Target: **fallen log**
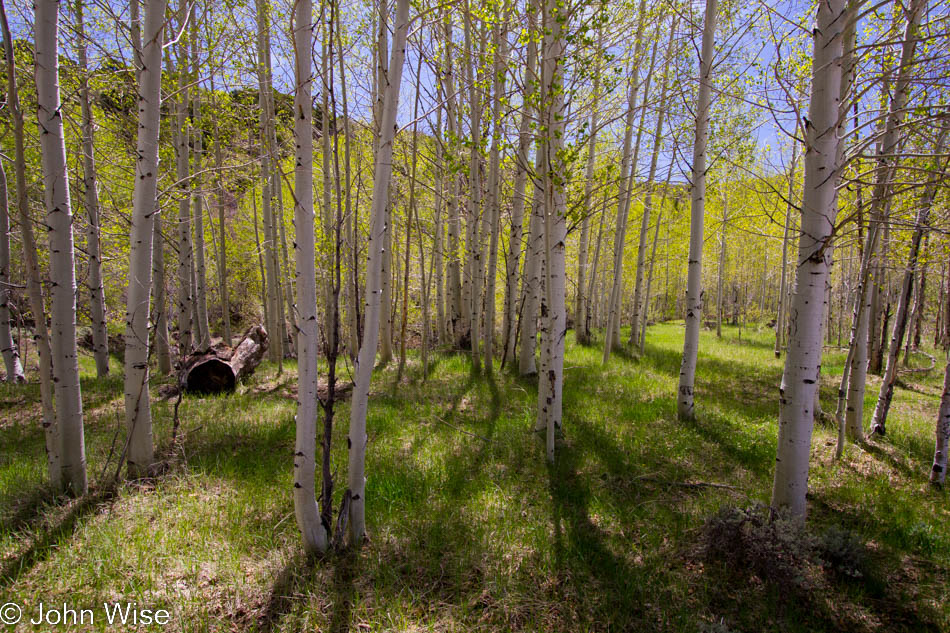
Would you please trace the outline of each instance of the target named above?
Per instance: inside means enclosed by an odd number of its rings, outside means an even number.
[[[268,346],[268,335],[262,326],[256,325],[247,330],[236,348],[232,351],[223,346],[216,346],[208,350],[196,352],[188,356],[182,364],[180,372],[180,385],[185,392],[208,394],[234,391],[238,381],[252,374],[263,358]]]

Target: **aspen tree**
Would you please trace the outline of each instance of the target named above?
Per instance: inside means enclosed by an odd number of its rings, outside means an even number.
[[[950,452],[950,362],[948,362],[945,371],[944,385],[936,423],[935,436],[936,436],[934,457],[930,475],[930,483],[941,486],[945,483],[948,460],[948,452]]]
[[[36,241],[33,229],[33,218],[30,210],[26,179],[26,167],[24,117],[19,100],[13,44],[6,13],[4,0],[0,0],[0,24],[2,28],[7,80],[7,98],[13,123],[14,149],[14,172],[16,184],[16,198],[26,272],[29,303],[34,317],[34,344],[38,353],[38,364],[42,411],[42,421],[47,459],[47,470],[51,485],[55,488],[62,488],[61,445],[54,401],[52,353],[49,331],[47,326],[43,290],[41,283]]]
[[[4,379],[9,383],[23,383],[25,379],[18,349],[13,339],[10,326],[9,295],[10,244],[9,237],[10,230],[7,179],[5,170],[0,160],[0,351],[3,357],[6,374]]]
[[[685,337],[678,392],[678,414],[681,419],[691,419],[695,418],[694,403],[695,377],[703,302],[702,276],[703,227],[705,211],[708,130],[711,107],[712,72],[718,0],[706,0],[705,13],[699,64],[699,85],[697,99],[695,133],[690,183],[691,203],[691,212],[685,316]]]
[[[555,430],[561,427],[562,413],[564,349],[566,332],[566,263],[565,259],[567,226],[566,167],[563,152],[566,102],[565,98],[563,61],[566,54],[565,27],[569,16],[565,13],[566,5],[558,0],[545,0],[543,7],[542,98],[543,164],[544,200],[543,204],[544,264],[544,289],[545,301],[541,313],[543,351],[538,393],[538,424],[544,423],[546,430],[546,453],[548,462],[553,462],[555,454]]]
[[[515,161],[515,173],[513,198],[511,204],[511,216],[507,259],[502,336],[504,348],[503,364],[514,363],[516,356],[516,346],[518,315],[518,283],[521,255],[524,248],[523,228],[524,222],[524,213],[527,202],[526,188],[528,177],[528,166],[531,137],[529,126],[531,119],[532,107],[530,103],[537,81],[536,73],[537,55],[536,45],[532,37],[528,42],[526,62],[523,81],[525,93],[518,130],[518,151]],[[528,32],[532,33],[533,14],[529,12],[528,19]]]
[[[771,503],[772,508],[786,508],[794,518],[804,521],[805,515],[811,438],[814,421],[813,409],[822,353],[822,321],[831,254],[830,247],[836,214],[836,178],[838,170],[839,116],[837,105],[842,78],[843,26],[847,0],[821,0],[817,10],[817,25],[813,32],[812,84],[808,118],[805,122],[805,142],[803,203],[795,285],[790,306],[791,327],[782,386],[776,464]]]
[[[594,180],[600,99],[601,83],[600,59],[603,54],[603,28],[599,26],[595,53],[597,61],[593,73],[591,112],[589,126],[588,152],[584,190],[584,208],[579,239],[577,278],[574,313],[575,329],[575,338],[578,343],[586,344],[590,342],[590,333],[587,315],[588,310],[585,292],[590,234],[590,219],[594,212],[593,207],[592,191]]]
[[[480,352],[481,337],[480,332],[481,308],[483,240],[481,225],[482,219],[481,141],[481,93],[476,82],[477,77],[478,53],[483,47],[475,48],[472,19],[473,14],[469,0],[466,0],[464,20],[464,35],[466,58],[466,82],[469,88],[470,126],[471,145],[469,158],[466,248],[468,255],[464,265],[467,272],[465,277],[469,287],[467,310],[472,364],[476,369],[480,368],[481,361]],[[479,29],[479,43],[481,44],[481,29]]]
[[[445,95],[446,124],[448,135],[446,152],[449,156],[449,167],[446,176],[448,180],[447,195],[447,248],[448,260],[446,265],[448,305],[447,318],[455,346],[460,347],[465,328],[461,274],[461,265],[459,259],[461,232],[461,207],[459,203],[460,186],[455,153],[459,133],[457,125],[458,119],[456,104],[456,82],[454,77],[453,44],[453,32],[450,12],[446,11],[444,20],[445,44],[443,79]]]
[[[172,368],[169,334],[164,249],[163,219],[161,212],[153,214],[152,253],[152,305],[150,310],[153,323],[155,346],[158,369],[162,375],[168,375]],[[138,0],[131,0],[130,5],[130,31],[133,59],[137,81],[141,82],[142,56],[141,25]]]
[[[98,186],[94,153],[94,126],[89,92],[86,38],[84,28],[83,7],[85,0],[77,0],[75,6],[75,15],[77,35],[76,48],[80,74],[80,88],[79,93],[82,123],[82,140],[81,144],[83,171],[83,200],[89,224],[87,234],[88,269],[89,267],[87,286],[89,291],[90,311],[92,325],[93,351],[98,376],[103,377],[109,373],[108,335],[106,325],[105,298],[101,272],[100,229],[100,220]]]
[[[492,139],[489,164],[488,203],[486,211],[489,215],[489,240],[487,266],[485,278],[484,323],[484,366],[487,373],[492,373],[493,367],[495,307],[495,290],[497,274],[501,215],[501,186],[500,167],[502,135],[502,104],[506,81],[508,48],[507,33],[508,29],[507,16],[503,22],[501,16],[495,16],[499,23],[494,26],[494,54],[492,110]]]
[[[35,72],[46,220],[49,233],[51,298],[51,345],[56,418],[59,433],[62,476],[65,489],[73,495],[84,495],[88,488],[86,470],[82,405],[76,335],[76,287],[72,225],[73,221],[66,161],[65,139],[60,100],[58,34],[59,3],[54,0],[38,0],[35,4]]]
[[[267,329],[270,336],[268,354],[271,361],[281,364],[283,356],[282,315],[279,286],[279,273],[277,269],[276,239],[273,217],[274,194],[272,161],[276,158],[272,144],[271,126],[273,122],[272,98],[270,81],[269,46],[269,23],[267,11],[268,5],[267,0],[256,0],[257,24],[257,68],[259,92],[259,115],[261,154],[261,180],[262,184],[261,199],[263,234],[263,254],[265,273]]]
[[[631,323],[630,343],[639,345],[641,338],[641,313],[646,311],[642,295],[648,233],[653,204],[654,190],[654,182],[662,140],[662,134],[666,111],[668,107],[667,100],[667,94],[670,66],[673,55],[673,46],[678,23],[677,16],[672,19],[665,58],[663,75],[658,105],[657,119],[654,134],[654,141],[647,181],[647,190],[644,205],[639,236],[633,305],[633,317]]]
[[[138,96],[138,119],[137,156],[133,200],[132,226],[130,232],[130,273],[127,293],[125,371],[125,416],[128,435],[127,444],[128,473],[134,477],[145,476],[153,462],[152,424],[148,386],[148,334],[151,286],[153,226],[159,169],[159,137],[161,106],[161,77],[165,0],[148,0],[144,6],[144,40]]]
[[[202,187],[202,176],[204,147],[203,143],[201,87],[200,79],[201,73],[199,54],[199,36],[197,3],[193,3],[192,8],[191,29],[192,27],[191,49],[192,76],[196,83],[192,92],[193,148],[192,154],[193,166],[193,176],[191,184],[193,195],[194,262],[195,282],[195,312],[197,319],[195,326],[197,338],[196,348],[200,350],[208,350],[212,344],[208,318],[207,283],[204,226],[204,201]]]
[[[869,211],[870,223],[866,251],[871,250],[870,257],[881,257],[875,245],[880,233],[886,233],[885,218],[889,215],[890,198],[889,193],[895,167],[894,162],[901,140],[903,122],[910,94],[910,78],[918,37],[919,22],[926,5],[926,0],[912,0],[908,7],[897,77],[893,86],[893,96],[890,100],[884,123],[884,129],[877,150],[877,167]],[[870,268],[871,279],[861,282],[869,285],[865,291],[867,299],[861,303],[864,314],[858,314],[856,335],[852,344],[857,345],[849,377],[846,416],[846,428],[853,430],[854,435],[863,423],[863,411],[866,375],[873,367],[878,324],[875,315],[877,311],[875,288],[882,271],[872,261]],[[887,235],[880,235],[885,240]]]
[[[293,494],[296,520],[302,535],[305,549],[309,552],[325,552],[328,544],[328,526],[322,523],[316,500],[315,482],[316,470],[316,443],[318,404],[317,382],[318,378],[319,326],[316,312],[317,292],[316,288],[313,177],[313,145],[311,91],[312,0],[295,0],[293,8],[294,25],[293,32],[296,87],[294,104],[295,172],[295,237],[297,310],[299,315],[300,330],[298,334],[298,395],[296,409],[296,434],[294,454],[294,475]]]
[[[179,9],[179,18],[182,23],[177,66],[178,82],[178,94],[176,98],[176,125],[175,142],[177,147],[176,160],[177,193],[178,197],[178,222],[177,226],[178,246],[177,276],[179,285],[177,310],[178,326],[179,358],[183,359],[193,351],[195,334],[193,285],[194,273],[191,208],[190,203],[191,196],[188,183],[190,158],[188,106],[189,100],[189,82],[187,68],[187,43],[185,23],[188,19],[187,4],[186,0],[182,0]]]
[[[359,545],[365,533],[365,457],[367,441],[366,424],[369,390],[379,334],[381,299],[382,238],[385,231],[385,211],[389,203],[389,190],[392,171],[392,147],[397,127],[396,118],[409,22],[409,0],[397,0],[395,28],[390,61],[381,92],[383,103],[381,110],[379,139],[375,162],[368,255],[366,278],[364,335],[355,370],[355,383],[352,395],[348,441],[348,494],[350,499],[348,528],[350,544]]]
[[[637,62],[631,62],[630,71],[624,136],[621,162],[619,191],[614,242],[613,265],[613,279],[607,305],[608,314],[603,353],[603,362],[607,363],[619,332],[619,312],[621,299],[623,254],[625,238],[625,230],[630,204],[633,175],[638,167],[634,154],[638,149],[639,143],[633,146],[633,134],[637,109],[637,97],[640,86],[635,70],[642,54],[643,34],[647,11],[645,0],[641,0],[638,11],[638,23],[633,58]]]
[[[873,414],[871,432],[886,435],[886,420],[893,394],[896,377],[898,356],[907,325],[909,306],[915,276],[918,267],[921,244],[925,231],[929,225],[930,212],[934,202],[939,184],[943,179],[943,170],[938,168],[933,172],[918,201],[915,225],[898,301],[885,369],[876,406]],[[940,131],[934,154],[939,157],[945,152],[948,128],[946,124]]]
[[[799,146],[797,140],[793,144],[793,150],[789,173],[786,210],[782,241],[782,256],[780,274],[780,283],[778,312],[775,324],[775,340],[774,353],[776,358],[780,357],[785,344],[786,320],[785,304],[787,291],[787,278],[789,234],[791,230],[793,202],[794,197]]]

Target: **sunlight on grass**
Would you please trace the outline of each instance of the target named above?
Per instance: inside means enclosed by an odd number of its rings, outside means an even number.
[[[869,580],[836,583],[840,604],[792,601],[767,584],[735,584],[697,556],[700,527],[720,506],[768,502],[777,429],[778,387],[784,362],[771,353],[771,331],[725,329],[723,339],[703,332],[697,382],[698,420],[687,424],[677,422],[675,396],[682,342],[682,324],[651,326],[642,359],[619,353],[603,367],[599,348],[567,345],[564,428],[555,465],[545,464],[541,439],[532,431],[537,397],[533,382],[497,370],[492,380],[472,375],[466,355],[436,354],[427,380],[413,356],[401,385],[392,366],[374,376],[368,422],[367,491],[368,546],[312,562],[301,557],[291,497],[295,365],[287,363],[281,376],[267,363],[234,395],[184,399],[181,408],[183,443],[168,473],[150,483],[122,485],[115,495],[48,503],[36,387],[0,386],[0,598],[0,602],[94,604],[119,599],[170,609],[175,617],[167,631],[427,630],[638,630],[695,631],[724,617],[736,630],[892,630],[938,630],[950,626],[946,495],[926,485],[941,372],[905,374],[898,389],[886,438],[865,449],[849,446],[841,463],[833,462],[835,430],[825,423],[815,426],[810,499],[811,529],[840,524],[867,540],[888,583]],[[99,484],[122,426],[120,367],[106,380],[95,380],[91,358],[82,359],[90,477]],[[347,404],[337,412],[332,459],[337,506],[345,484]],[[823,407],[830,412],[844,354],[827,353],[822,384]],[[153,392],[158,450],[168,446],[172,408]],[[871,378],[866,411],[870,417],[877,383]],[[728,484],[731,488],[690,487],[697,482]]]

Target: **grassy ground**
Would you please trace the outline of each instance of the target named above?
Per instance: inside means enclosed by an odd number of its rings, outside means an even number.
[[[569,344],[565,371],[564,428],[555,465],[546,466],[541,438],[531,432],[537,394],[533,382],[497,371],[493,380],[472,375],[465,356],[435,355],[426,381],[416,360],[397,387],[394,367],[375,376],[369,423],[367,514],[370,542],[360,550],[311,561],[301,557],[290,492],[295,380],[293,365],[280,376],[266,365],[234,396],[189,398],[182,403],[183,448],[167,473],[146,484],[125,484],[114,495],[93,491],[86,500],[49,502],[45,490],[37,386],[0,388],[0,602],[17,601],[31,613],[39,601],[85,607],[119,599],[172,611],[171,631],[473,631],[478,630],[595,631],[931,631],[950,630],[950,538],[946,492],[930,490],[927,481],[942,372],[903,375],[890,416],[887,437],[864,450],[850,445],[842,461],[834,463],[834,429],[819,424],[813,443],[809,528],[814,535],[836,525],[856,534],[868,559],[859,578],[812,568],[808,584],[778,583],[703,556],[703,524],[718,508],[768,501],[774,459],[781,362],[772,356],[770,334],[725,329],[723,341],[703,332],[697,382],[698,422],[677,422],[675,396],[682,341],[682,324],[652,326],[643,359],[618,354],[603,368],[599,348]],[[82,359],[89,476],[98,483],[121,421],[121,377],[96,381],[90,358]],[[341,487],[345,477],[347,407],[338,413],[333,460]],[[823,405],[833,410],[834,375],[840,375],[843,353],[826,354]],[[155,400],[156,443],[166,447],[171,427],[171,404]],[[880,382],[872,376],[868,391],[868,416]],[[727,483],[731,488],[682,485],[698,482]],[[95,626],[74,629],[110,630],[98,615]]]

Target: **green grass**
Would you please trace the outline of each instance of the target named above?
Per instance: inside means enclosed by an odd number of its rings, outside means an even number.
[[[697,422],[677,422],[675,396],[682,344],[682,324],[651,326],[643,358],[618,354],[603,368],[599,346],[577,347],[569,337],[565,371],[564,426],[554,466],[546,465],[541,437],[532,432],[537,397],[534,382],[496,371],[493,379],[473,375],[465,355],[436,354],[426,381],[414,355],[402,385],[394,385],[395,365],[375,375],[369,415],[367,510],[369,541],[362,549],[311,561],[301,556],[291,497],[295,367],[288,365],[281,377],[267,364],[232,396],[185,399],[180,409],[185,440],[168,473],[146,484],[124,484],[114,495],[94,492],[84,501],[48,500],[36,385],[0,388],[0,603],[68,603],[76,608],[119,599],[172,611],[172,631],[622,631],[701,631],[719,623],[734,631],[934,631],[950,629],[950,537],[946,493],[927,486],[942,372],[902,375],[885,438],[865,449],[849,446],[841,462],[833,462],[835,429],[819,424],[813,442],[809,525],[815,534],[834,524],[847,528],[868,544],[873,571],[855,580],[823,575],[814,591],[792,590],[703,559],[701,548],[702,525],[720,506],[768,502],[776,442],[778,393],[783,361],[774,358],[768,330],[702,334],[696,392]],[[121,421],[121,377],[96,381],[91,359],[82,359],[90,477],[97,483]],[[333,459],[339,497],[345,484],[347,404],[338,411]],[[844,353],[826,353],[822,405],[830,412]],[[172,404],[154,398],[155,442],[168,446]],[[870,416],[880,379],[870,378],[866,411]],[[734,489],[678,486],[700,481],[730,484]]]

